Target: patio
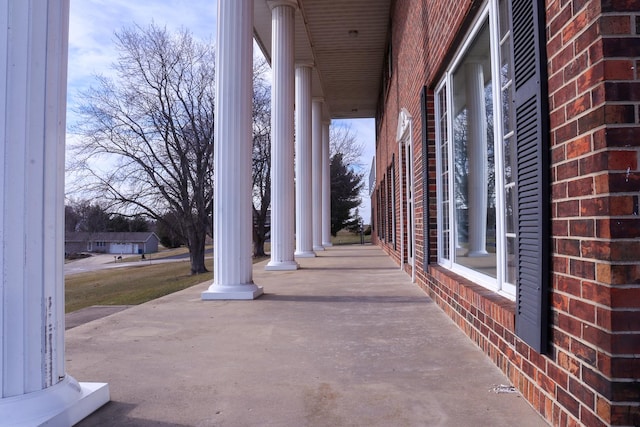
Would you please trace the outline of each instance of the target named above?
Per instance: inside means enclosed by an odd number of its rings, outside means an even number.
[[[546,426],[546,422],[517,393],[494,393],[494,386],[509,384],[507,379],[453,323],[377,246],[334,246],[312,258],[298,260],[302,269],[295,271],[265,272],[263,263],[254,266],[253,280],[264,288],[265,294],[255,301],[202,301],[200,295],[207,283],[77,326],[66,331],[67,371],[80,381],[109,382],[112,401],[77,425],[82,426],[466,426]]]

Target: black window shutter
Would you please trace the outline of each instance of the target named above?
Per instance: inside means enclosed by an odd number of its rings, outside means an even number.
[[[517,162],[517,254],[518,276],[516,316],[516,335],[538,352],[545,353],[547,349],[548,313],[548,292],[550,271],[549,180],[549,124],[544,13],[544,2],[540,0],[513,0],[511,13],[513,36]]]
[[[423,171],[422,175],[423,191],[423,268],[426,272],[429,262],[429,247],[430,241],[429,237],[430,233],[429,222],[429,189],[428,180],[429,176],[428,163],[428,127],[427,91],[427,87],[423,86],[420,96],[421,114],[422,148],[422,155]]]

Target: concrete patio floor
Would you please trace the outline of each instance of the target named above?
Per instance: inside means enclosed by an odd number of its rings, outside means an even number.
[[[264,287],[265,295],[254,301],[200,301],[200,293],[207,288],[207,283],[68,329],[66,335],[67,371],[79,381],[109,382],[112,401],[77,426],[493,426],[544,426],[548,424],[517,394],[491,392],[493,386],[509,384],[507,379],[453,323],[378,247],[368,246],[336,246],[318,254],[317,258],[299,260],[302,269],[290,272],[265,272],[263,263],[254,265],[254,281]]]

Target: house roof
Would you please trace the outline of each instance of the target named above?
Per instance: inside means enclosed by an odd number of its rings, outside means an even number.
[[[158,239],[154,232],[65,232],[65,242],[80,242],[97,241],[113,243],[130,243],[145,242],[154,236]]]
[[[391,0],[296,0],[299,6],[295,19],[295,61],[314,63],[312,96],[325,98],[325,118],[366,118],[375,117],[381,85],[390,24],[390,12]],[[272,34],[271,12],[267,0],[255,0],[254,5],[254,37],[270,63]]]

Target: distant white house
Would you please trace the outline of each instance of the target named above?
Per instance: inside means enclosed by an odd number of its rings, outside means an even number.
[[[116,254],[144,254],[153,253],[158,251],[159,237],[153,232],[67,232],[65,235],[65,253],[69,254],[83,252],[90,252]]]

